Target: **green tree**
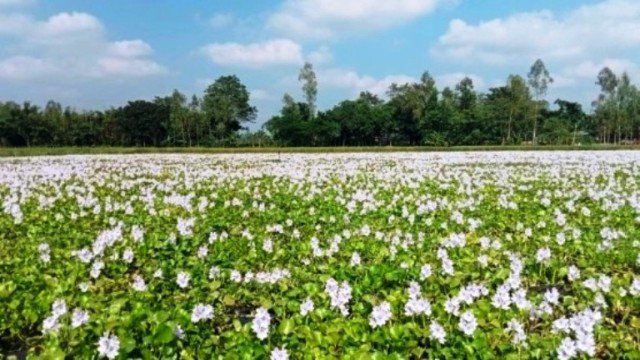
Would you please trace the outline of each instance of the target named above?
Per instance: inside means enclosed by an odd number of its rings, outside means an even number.
[[[119,124],[127,145],[142,146],[159,146],[165,138],[168,132],[170,117],[170,110],[166,105],[142,100],[132,101],[118,111]]]
[[[244,128],[244,124],[254,121],[257,115],[257,109],[250,104],[250,94],[245,85],[243,85],[238,77],[234,75],[220,77],[206,89],[202,102],[202,109],[208,121],[209,136],[221,140]]]
[[[316,103],[318,91],[318,84],[315,72],[314,72],[312,63],[306,62],[300,71],[299,75],[298,80],[303,82],[303,88],[302,88],[309,111],[309,118],[310,120],[314,118],[316,114]]]
[[[540,104],[544,96],[547,92],[549,84],[552,84],[554,80],[551,76],[544,63],[541,59],[537,59],[532,66],[528,74],[528,83],[534,91],[534,94],[536,99],[536,103],[534,107],[534,115],[533,128],[532,143],[537,144],[537,132]]]

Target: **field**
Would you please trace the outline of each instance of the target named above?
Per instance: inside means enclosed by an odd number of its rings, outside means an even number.
[[[452,359],[471,358],[494,359],[603,358],[640,359],[640,151],[503,151],[499,152],[300,153],[89,155],[0,158],[0,355],[52,359],[210,359]]]
[[[401,152],[452,152],[487,151],[593,151],[630,150],[640,150],[640,145],[592,144],[584,145],[501,145],[433,147],[435,146],[372,146],[356,147],[352,146],[340,147],[232,147],[225,148],[221,147],[110,147],[106,146],[86,147],[0,147],[0,157],[48,156],[65,155],[112,154],[183,154],[234,154],[243,153],[247,154],[258,153],[342,153]]]

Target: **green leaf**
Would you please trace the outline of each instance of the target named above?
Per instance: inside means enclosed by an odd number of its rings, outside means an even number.
[[[163,344],[171,342],[174,336],[173,334],[174,330],[173,327],[167,324],[162,324],[156,328],[156,330],[154,334],[154,340],[156,343]]]
[[[292,333],[295,326],[294,322],[291,318],[283,320],[280,324],[279,329],[279,330],[282,334],[287,335],[291,334]]]

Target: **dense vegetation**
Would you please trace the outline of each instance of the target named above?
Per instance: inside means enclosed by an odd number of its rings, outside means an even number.
[[[257,109],[250,104],[250,93],[236,76],[222,76],[206,89],[204,95],[188,97],[176,90],[170,96],[156,97],[153,101],[135,100],[124,106],[103,111],[81,111],[50,101],[42,109],[30,103],[0,102],[0,146],[152,146],[156,147],[207,146],[427,146],[492,145],[606,143],[625,144],[640,138],[640,92],[626,73],[619,76],[608,68],[602,69],[596,78],[602,94],[592,104],[592,111],[585,111],[580,103],[559,99],[549,102],[544,98],[554,80],[542,61],[538,60],[532,66],[526,78],[519,75],[509,75],[504,86],[491,88],[485,93],[477,92],[471,78],[464,78],[453,88],[438,89],[431,74],[425,72],[418,83],[391,84],[386,99],[365,91],[355,99],[345,100],[325,111],[317,111],[318,83],[312,65],[306,63],[300,72],[304,100],[299,101],[285,93],[281,111],[256,132],[241,131],[257,117]]]
[[[276,154],[95,156],[0,159],[0,356],[36,359],[532,359],[640,359],[640,180],[640,152],[549,152],[449,153],[287,154],[281,162]]]

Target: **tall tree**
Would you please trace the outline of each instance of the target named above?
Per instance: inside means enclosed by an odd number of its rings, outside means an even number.
[[[507,135],[506,142],[511,143],[512,128],[514,120],[520,116],[520,119],[524,121],[525,118],[531,103],[531,95],[524,79],[519,75],[509,75],[507,82],[507,87],[509,99],[508,111],[509,115],[507,129]]]
[[[223,139],[243,128],[246,123],[254,121],[257,115],[257,109],[250,104],[250,94],[245,85],[241,83],[240,79],[234,75],[220,77],[206,89],[202,102],[202,109],[208,121],[210,136],[214,136],[218,139]]]
[[[534,119],[532,141],[533,145],[537,143],[537,131],[540,103],[547,91],[549,85],[554,81],[544,63],[541,59],[537,59],[532,66],[528,74],[528,83],[533,88],[536,100],[536,103],[534,109]]]
[[[159,146],[165,138],[168,131],[170,116],[170,111],[169,107],[163,104],[141,100],[131,101],[125,106],[118,111],[118,115],[120,126],[127,141],[127,145],[144,146]]]
[[[318,91],[318,84],[315,72],[314,72],[312,63],[306,62],[300,71],[298,79],[299,81],[303,82],[303,91],[307,105],[309,109],[309,118],[310,120],[314,118],[316,114],[316,103]]]

